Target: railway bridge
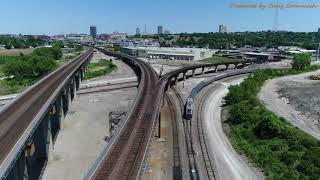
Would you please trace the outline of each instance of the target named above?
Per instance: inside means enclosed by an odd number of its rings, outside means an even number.
[[[69,63],[50,74],[29,88],[15,99],[16,100],[0,112],[0,179],[36,179],[41,175],[41,171],[46,162],[51,158],[51,152],[54,141],[60,129],[63,129],[63,119],[68,110],[69,104],[74,98],[85,71],[88,63],[93,54],[93,48],[88,48],[86,52]],[[118,130],[98,157],[92,167],[86,174],[85,179],[136,179],[143,175],[149,147],[151,142],[154,138],[157,121],[159,118],[159,108],[165,91],[170,85],[175,83],[179,80],[184,80],[191,76],[201,75],[207,73],[221,71],[231,68],[240,68],[252,63],[251,61],[237,61],[224,63],[206,64],[185,67],[171,72],[159,77],[152,67],[148,64],[134,57],[119,53],[113,53],[103,49],[98,49],[106,54],[117,57],[127,63],[135,71],[139,78],[139,88],[136,100],[126,118],[121,122],[122,128]]]
[[[22,93],[11,103],[3,109],[0,113],[0,179],[20,180],[21,179],[37,179],[41,176],[41,172],[47,161],[52,158],[52,150],[54,142],[58,134],[60,129],[63,129],[63,124],[64,118],[68,111],[69,105],[75,97],[81,81],[82,80],[88,64],[93,55],[93,48],[87,48],[85,52],[70,62],[58,69],[28,88]]]
[[[92,179],[96,180],[109,179],[137,179],[142,176],[145,170],[148,151],[152,140],[155,135],[156,123],[160,127],[159,113],[160,105],[163,98],[165,90],[173,83],[175,83],[179,80],[185,80],[190,76],[203,75],[207,67],[207,72],[215,72],[229,69],[231,65],[235,68],[241,68],[254,62],[250,61],[236,61],[224,63],[204,64],[185,67],[168,73],[161,77],[157,75],[152,67],[147,63],[134,57],[119,53],[113,53],[103,49],[98,49],[108,55],[115,56],[124,61],[136,65],[140,70],[141,75],[139,89],[139,93],[135,103],[126,119],[122,123],[123,127],[116,132],[110,142],[98,157],[91,169],[85,175],[84,179]],[[200,73],[195,73],[200,68]],[[187,72],[192,72],[189,76]]]

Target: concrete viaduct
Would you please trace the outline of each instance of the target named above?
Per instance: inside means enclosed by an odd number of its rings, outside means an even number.
[[[83,78],[89,62],[93,55],[93,48],[87,48],[86,52],[76,58],[72,61],[53,72],[30,87],[22,93],[11,103],[3,109],[0,113],[0,179],[16,180],[37,179],[41,176],[41,172],[46,163],[53,158],[52,153],[55,140],[58,135],[59,131],[63,129],[64,119],[68,111],[70,103],[75,99],[76,93]]]

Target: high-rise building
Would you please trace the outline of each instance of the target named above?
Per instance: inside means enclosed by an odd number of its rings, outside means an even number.
[[[90,35],[94,38],[98,37],[97,36],[97,30],[96,26],[92,25],[90,27]]]
[[[220,25],[219,28],[219,33],[228,33],[228,27],[225,25]]]
[[[139,27],[137,27],[136,30],[136,35],[139,36],[141,35],[141,32]]]
[[[320,28],[318,28],[318,33],[320,33]]]
[[[158,26],[158,32],[159,36],[161,34],[163,34],[163,26]]]
[[[165,30],[164,33],[165,34],[170,34],[170,31],[169,30]]]

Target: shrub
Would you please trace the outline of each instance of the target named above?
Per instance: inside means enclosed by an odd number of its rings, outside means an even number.
[[[283,123],[276,118],[272,113],[265,113],[261,118],[261,120],[257,127],[254,128],[254,132],[257,137],[261,139],[268,139],[278,137],[282,132],[284,128],[284,127]]]
[[[257,94],[267,79],[290,74],[295,74],[308,71],[315,70],[318,66],[309,66],[302,70],[286,69],[288,70],[259,70],[252,74],[243,82],[239,85],[230,87],[229,92],[225,99],[230,108],[230,119],[227,121],[230,126],[230,131],[228,134],[236,150],[247,155],[249,159],[262,168],[266,175],[267,179],[306,179],[319,180],[320,174],[320,142],[313,137],[287,123],[284,119],[278,117],[266,109],[258,99]]]
[[[297,54],[299,55],[295,55],[292,63],[292,68],[295,70],[303,70],[309,66],[310,66],[311,62],[311,56],[308,54]]]

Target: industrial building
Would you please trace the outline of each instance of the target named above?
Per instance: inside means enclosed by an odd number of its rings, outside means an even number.
[[[178,48],[158,47],[123,47],[121,51],[127,54],[139,57],[153,59],[177,60],[194,61],[196,61],[204,59],[211,57],[214,53],[214,51],[210,49],[196,48]]]

